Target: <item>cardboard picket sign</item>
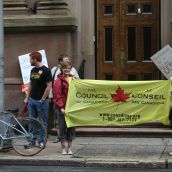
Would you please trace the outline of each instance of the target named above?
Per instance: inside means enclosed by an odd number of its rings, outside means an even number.
[[[33,66],[31,66],[30,62],[30,58],[29,54],[31,54],[29,53],[27,54],[26,54],[18,56],[20,67],[23,81],[23,85],[24,83],[25,85],[29,83],[30,81],[30,76],[31,68],[32,70]],[[42,56],[42,60],[43,66],[44,64],[47,68],[48,66],[46,55],[44,48],[43,50],[39,50],[38,52],[40,52]]]
[[[167,79],[171,79],[169,78],[172,77],[172,48],[168,45],[167,45],[164,47],[159,51],[151,57],[151,59],[154,63],[159,69]]]

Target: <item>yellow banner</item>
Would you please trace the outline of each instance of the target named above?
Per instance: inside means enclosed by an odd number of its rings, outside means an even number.
[[[77,126],[123,126],[140,124],[150,122],[160,122],[166,125],[170,124],[168,119],[170,107],[170,98],[172,87],[171,82],[168,80],[144,81],[114,81],[92,80],[70,80],[69,85],[69,89],[67,102],[65,110],[65,116],[68,127]]]

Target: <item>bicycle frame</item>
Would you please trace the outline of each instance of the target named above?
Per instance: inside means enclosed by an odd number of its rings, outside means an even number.
[[[31,133],[28,133],[22,125],[18,120],[13,114],[10,114],[9,116],[10,120],[9,118],[9,123],[4,121],[5,120],[1,120],[0,118],[0,123],[1,123],[6,126],[3,127],[6,127],[4,133],[2,134],[0,134],[0,138],[1,142],[0,146],[0,150],[3,149],[4,143],[4,141],[8,140],[15,139],[23,137],[27,137],[30,136]],[[16,137],[9,137],[8,132],[11,128],[12,129],[16,131],[21,134],[22,135],[20,135]],[[13,119],[16,123],[17,124],[21,127],[21,130],[17,129],[16,127],[12,125],[12,121]]]

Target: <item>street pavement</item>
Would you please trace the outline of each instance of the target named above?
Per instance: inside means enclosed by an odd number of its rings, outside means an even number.
[[[1,166],[0,171],[1,172],[171,172],[171,169],[124,169],[104,168],[100,168],[84,167],[86,168],[81,167],[77,167],[59,166],[21,166],[23,165],[18,166],[18,165],[13,166],[9,165],[11,166]]]
[[[116,168],[131,168],[154,169],[165,169],[169,168],[172,169],[172,157],[168,155],[169,151],[172,150],[172,139],[168,138],[135,138],[115,137],[111,136],[107,137],[76,137],[73,143],[72,149],[74,154],[72,155],[61,155],[60,143],[53,143],[55,136],[49,136],[48,141],[46,147],[43,151],[36,155],[31,157],[25,157],[18,155],[12,150],[5,152],[0,152],[0,165],[25,165],[62,166],[85,167],[93,167]]]

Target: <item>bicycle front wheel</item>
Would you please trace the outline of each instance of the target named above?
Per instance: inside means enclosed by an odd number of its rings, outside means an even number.
[[[38,120],[34,118],[30,118],[20,117],[21,118],[16,118],[16,119],[12,121],[12,126],[14,127],[10,129],[10,135],[12,142],[12,146],[15,151],[19,154],[23,156],[32,156],[37,154],[44,149],[46,144],[47,138],[47,133],[45,128],[42,123]],[[41,141],[40,143],[40,139],[42,139]]]

